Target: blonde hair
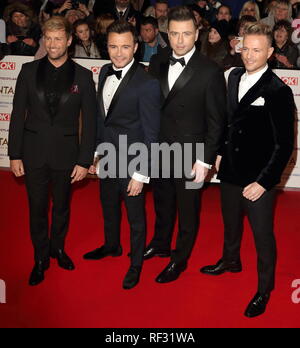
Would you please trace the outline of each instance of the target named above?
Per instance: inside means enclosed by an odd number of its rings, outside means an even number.
[[[115,22],[115,21],[114,17],[110,14],[104,14],[102,15],[101,15],[96,19],[95,30],[97,34],[105,34],[107,33],[107,29],[111,24]]]
[[[270,26],[265,24],[260,23],[256,23],[246,27],[245,30],[244,37],[252,35],[258,35],[265,36],[267,39],[271,47],[273,43],[273,32]]]
[[[47,31],[53,31],[64,30],[66,33],[68,38],[70,38],[72,35],[72,25],[63,17],[57,16],[53,16],[43,24],[42,29],[44,35]]]
[[[261,17],[260,19],[260,11],[258,6],[257,3],[256,3],[252,1],[247,1],[243,6],[241,11],[240,14],[239,19],[240,19],[245,15],[244,12],[247,6],[252,5],[254,5],[255,9],[255,17],[257,21],[260,21]]]

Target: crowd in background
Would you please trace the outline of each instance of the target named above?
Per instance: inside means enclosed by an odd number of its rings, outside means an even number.
[[[199,37],[195,46],[205,55],[209,57],[226,70],[232,67],[242,66],[241,53],[244,31],[247,26],[258,21],[268,24],[273,30],[274,38],[274,53],[269,63],[272,68],[300,69],[300,0],[258,0],[254,1],[234,0],[107,0],[1,0],[0,9],[0,59],[9,54],[15,55],[34,56],[38,59],[46,55],[43,45],[41,29],[44,21],[54,15],[65,16],[73,26],[73,43],[70,49],[70,56],[76,58],[108,59],[106,30],[110,24],[119,19],[128,21],[135,26],[139,34],[139,48],[136,54],[136,59],[143,62],[149,62],[152,56],[169,46],[167,31],[168,23],[168,12],[171,7],[178,5],[185,5],[190,7],[196,17],[199,28]]]

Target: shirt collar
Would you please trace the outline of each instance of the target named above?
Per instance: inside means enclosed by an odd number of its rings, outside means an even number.
[[[266,64],[266,66],[261,70],[253,74],[249,74],[247,71],[242,77],[242,81],[246,81],[252,83],[256,83],[268,69],[268,64]]]
[[[127,66],[123,68],[118,68],[120,69],[116,68],[113,64],[113,69],[116,71],[122,71],[122,79],[123,79],[133,65],[135,61],[135,59],[133,59]]]
[[[196,49],[195,45],[192,50],[188,53],[182,57],[177,56],[173,50],[173,57],[177,59],[184,58],[185,60],[186,65],[187,65],[194,54],[196,50]]]

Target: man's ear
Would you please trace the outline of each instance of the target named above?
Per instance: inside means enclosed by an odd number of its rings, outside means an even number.
[[[68,47],[70,47],[72,43],[73,39],[72,34],[68,40]]]
[[[135,54],[137,50],[139,45],[138,43],[135,44],[134,52]]]
[[[268,59],[271,57],[274,52],[274,47],[270,47],[268,50]]]

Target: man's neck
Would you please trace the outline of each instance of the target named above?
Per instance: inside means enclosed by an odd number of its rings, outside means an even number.
[[[266,65],[259,69],[253,72],[246,71],[248,72],[246,73],[250,76],[258,73],[264,70],[268,65],[266,62]]]
[[[158,41],[157,36],[154,41],[147,43],[150,47],[155,47],[157,45]]]
[[[56,68],[59,68],[65,64],[68,59],[68,55],[65,56],[57,60],[52,60],[52,59],[48,57],[49,62]]]

